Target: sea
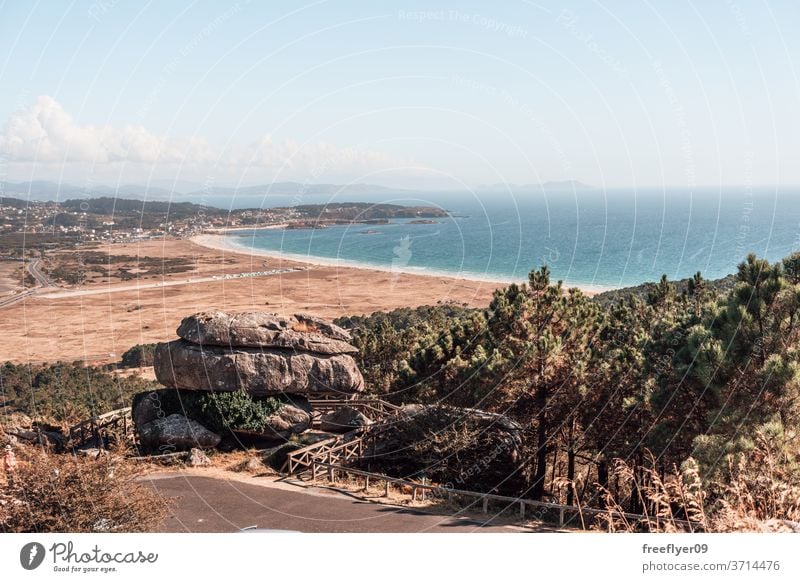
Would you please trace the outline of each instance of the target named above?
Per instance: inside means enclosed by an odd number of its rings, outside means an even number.
[[[340,196],[277,196],[230,198],[208,204],[230,208],[263,207],[340,202],[363,202],[434,206],[448,211],[448,217],[435,219],[434,224],[413,224],[411,220],[394,220],[384,225],[353,224],[306,230],[262,229],[229,232],[227,242],[240,248],[262,250],[292,258],[345,266],[367,266],[395,271],[509,282],[525,280],[531,270],[547,264],[553,279],[563,280],[565,285],[600,291],[655,281],[664,275],[673,280],[691,276],[698,271],[711,280],[735,272],[737,265],[751,252],[775,262],[800,248],[800,188],[738,188],[718,189],[608,189],[454,192],[438,193],[364,194]]]

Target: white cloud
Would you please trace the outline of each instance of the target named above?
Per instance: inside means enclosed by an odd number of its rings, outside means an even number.
[[[320,179],[327,175],[343,176],[395,170],[418,175],[419,170],[402,170],[420,166],[416,163],[380,152],[357,148],[343,148],[324,142],[301,144],[291,140],[275,142],[268,136],[255,143],[235,146],[222,154],[216,153],[204,138],[196,138],[179,140],[158,136],[140,125],[130,125],[119,128],[105,126],[79,125],[51,96],[40,96],[32,106],[22,108],[11,116],[0,134],[0,154],[12,163],[55,165],[90,165],[95,167],[120,163],[174,166],[189,166],[226,168],[231,171],[268,170],[290,179]]]
[[[0,136],[0,154],[4,154],[10,161],[22,162],[63,163],[86,162],[99,164],[125,161],[149,163],[159,161],[180,163],[191,149],[203,151],[192,143],[182,147],[178,144],[171,144],[140,126],[126,126],[122,128],[102,127],[76,124],[71,116],[52,97],[40,96],[31,107],[22,108],[12,115]]]

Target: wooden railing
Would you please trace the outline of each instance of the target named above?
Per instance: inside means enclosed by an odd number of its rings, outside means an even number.
[[[311,469],[315,460],[331,463],[338,463],[342,460],[346,461],[361,457],[364,451],[364,441],[362,431],[357,430],[350,433],[325,439],[289,453],[284,468],[291,475],[302,473]]]
[[[131,408],[127,407],[108,412],[98,416],[90,418],[70,427],[69,432],[70,446],[76,448],[84,445],[93,440],[99,443],[108,434],[112,432],[127,436],[133,434],[133,423],[131,417]]]
[[[403,492],[407,492],[414,501],[420,498],[424,501],[426,494],[451,501],[458,497],[475,499],[468,506],[480,503],[483,514],[488,514],[490,502],[502,504],[504,509],[517,508],[520,519],[525,520],[527,508],[550,511],[558,515],[557,522],[559,527],[564,527],[568,522],[578,524],[584,530],[587,525],[587,518],[593,519],[600,515],[605,515],[616,518],[623,518],[630,522],[658,521],[657,517],[605,509],[590,508],[507,496],[456,489],[437,485],[426,484],[384,475],[311,459],[311,479],[316,481],[322,469],[328,480],[335,483],[337,472],[364,478],[364,491],[368,490],[371,482],[384,482],[384,496],[389,497],[391,485]],[[683,526],[693,532],[701,529],[700,524],[678,519],[669,519],[670,523]]]
[[[334,411],[343,407],[348,407],[356,409],[374,422],[378,422],[382,420],[387,416],[394,413],[400,409],[400,407],[378,399],[356,399],[352,400],[340,399],[314,399],[309,401],[317,419],[319,415]]]
[[[322,440],[288,454],[283,469],[291,475],[310,473],[312,480],[317,480],[321,471],[329,481],[335,482],[337,474],[346,474],[363,478],[365,491],[369,488],[370,482],[383,482],[387,498],[392,486],[409,493],[412,500],[425,499],[426,494],[447,499],[462,498],[474,499],[467,505],[479,504],[484,514],[488,513],[490,503],[502,504],[504,509],[517,508],[520,519],[524,520],[527,513],[534,509],[556,515],[558,526],[563,527],[569,523],[586,529],[588,520],[594,520],[597,516],[604,515],[637,523],[658,518],[615,510],[599,509],[456,489],[439,485],[428,484],[366,471],[348,466],[348,462],[362,458],[389,425],[380,422],[400,408],[379,400],[314,400],[312,405],[316,411],[326,412],[344,406],[356,408],[375,421],[374,425],[357,429],[348,433]],[[700,529],[699,524],[673,518],[671,522],[693,531]]]
[[[400,407],[378,399],[349,400],[339,399],[328,399],[324,400],[310,400],[314,413],[323,414],[344,407],[352,407],[363,413],[375,423],[368,427],[360,427],[350,432],[325,439],[289,453],[282,469],[292,475],[302,473],[311,470],[314,460],[333,464],[344,463],[362,457],[368,446],[384,428],[383,422],[389,415],[398,411]]]

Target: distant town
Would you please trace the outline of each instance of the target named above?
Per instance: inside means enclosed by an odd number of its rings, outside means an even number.
[[[111,243],[164,238],[188,238],[199,234],[230,229],[281,226],[288,228],[325,228],[332,225],[357,223],[370,224],[386,223],[393,219],[409,219],[430,224],[447,215],[447,211],[434,207],[360,203],[342,203],[256,209],[227,210],[186,202],[176,203],[122,199],[107,197],[50,202],[30,201],[3,196],[0,200],[0,258],[9,259],[41,258],[48,249],[66,249],[94,243]]]

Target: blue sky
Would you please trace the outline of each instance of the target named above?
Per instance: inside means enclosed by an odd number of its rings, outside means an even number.
[[[702,186],[800,183],[800,37],[800,4],[788,1],[630,2],[330,2],[131,2],[99,0],[92,2],[2,2],[0,12],[0,180],[44,179],[122,183],[174,180],[241,185],[286,180],[314,182],[367,182],[419,188],[457,188],[500,182],[521,183],[573,179],[601,186]]]

